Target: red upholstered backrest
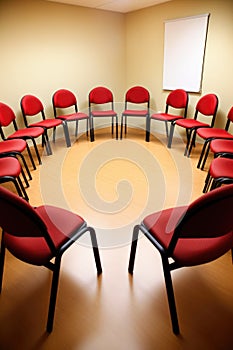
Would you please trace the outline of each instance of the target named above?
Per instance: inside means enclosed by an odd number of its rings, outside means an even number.
[[[168,97],[167,98],[166,103],[170,106],[174,108],[184,108],[187,106],[188,100],[188,95],[186,91],[182,89],[176,89],[169,93]]]
[[[113,95],[111,91],[108,88],[100,86],[101,87],[97,87],[91,90],[89,94],[89,104],[91,103],[98,104],[102,104],[106,103],[113,102]]]
[[[43,237],[46,231],[46,227],[43,222],[34,209],[30,204],[20,197],[1,186],[0,189],[0,227],[6,232],[14,236],[21,237]]]
[[[0,102],[0,126],[8,126],[12,121],[16,119],[16,117],[13,111],[9,106],[5,104]]]
[[[228,118],[232,123],[233,121],[233,106],[232,106],[228,113],[227,119]]]
[[[131,88],[126,92],[125,100],[126,102],[135,103],[144,103],[149,102],[150,96],[149,91],[145,88],[141,86],[135,86]]]
[[[203,96],[199,99],[199,100],[196,106],[196,110],[203,114],[204,115],[210,116],[215,115],[218,107],[218,99],[216,95],[214,94],[208,94]]]
[[[223,236],[228,233],[232,232],[232,247],[233,245],[233,217],[232,213],[233,203],[233,185],[226,185],[211,191],[203,195],[192,203],[188,208],[187,212],[181,220],[180,223],[177,227],[175,233],[179,238],[211,238]]]
[[[77,100],[74,94],[70,91],[66,89],[60,89],[55,92],[53,96],[53,105],[58,108],[67,108],[76,104],[77,102]]]
[[[32,116],[37,114],[43,111],[43,109],[44,109],[41,101],[36,97],[32,95],[25,95],[21,100],[21,105],[24,115]]]

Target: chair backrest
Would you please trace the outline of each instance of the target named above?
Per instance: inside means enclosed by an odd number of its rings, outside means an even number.
[[[0,187],[0,227],[7,233],[13,236],[18,237],[44,237],[50,247],[51,251],[55,250],[54,245],[49,235],[48,235],[46,226],[40,217],[32,206],[26,201],[4,187]]]
[[[78,110],[77,105],[77,101],[76,97],[72,91],[65,89],[58,89],[53,95],[52,100],[54,112],[55,118],[57,114],[56,109],[58,108],[63,109],[67,108],[72,107],[74,106],[76,113]]]
[[[109,89],[105,87],[100,86],[92,89],[89,93],[89,106],[92,104],[99,104],[112,103],[113,101],[113,93]]]
[[[214,238],[221,237],[230,233],[231,235],[231,247],[228,247],[228,251],[233,245],[233,218],[232,214],[233,202],[233,185],[227,185],[211,191],[203,195],[190,204],[177,226],[170,244],[169,248],[172,252],[176,244],[179,239],[185,239]]]
[[[11,108],[7,105],[4,103],[0,102],[0,125],[1,127],[5,127],[11,124],[16,118],[15,114]]]
[[[150,96],[149,91],[145,88],[141,86],[133,86],[135,87],[131,87],[126,93],[125,98],[125,102],[128,102],[136,104],[147,103],[151,102],[150,101]]]
[[[213,127],[215,120],[217,112],[218,106],[218,97],[214,94],[207,94],[203,96],[202,96],[197,103],[195,113],[194,119],[197,119],[198,113],[200,113],[203,115],[208,116],[212,116],[212,119],[210,124],[212,128]]]
[[[188,102],[188,94],[185,90],[181,89],[175,89],[168,94],[166,101],[166,106],[165,113],[168,113],[169,106],[170,107],[177,109],[184,109],[184,118],[188,117],[187,116]]]
[[[29,94],[24,96],[23,96],[20,103],[23,116],[26,127],[27,125],[28,127],[27,116],[36,116],[39,114],[41,114],[43,119],[45,119],[44,108],[44,107],[40,99],[35,96]]]
[[[225,130],[228,130],[230,126],[231,122],[233,122],[233,106],[232,106],[228,113],[227,118],[227,120]]]

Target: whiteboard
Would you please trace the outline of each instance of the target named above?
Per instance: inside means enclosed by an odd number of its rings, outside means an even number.
[[[209,18],[209,14],[203,14],[201,15],[165,21],[164,48],[163,84],[163,90],[173,90],[178,88],[182,88],[189,92],[200,92],[201,88],[204,62],[205,49],[207,36],[207,31]]]

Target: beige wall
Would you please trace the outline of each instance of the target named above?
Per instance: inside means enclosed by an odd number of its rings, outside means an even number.
[[[233,0],[176,0],[124,15],[123,14],[66,5],[40,0],[0,0],[0,43],[1,47],[0,70],[1,81],[0,88],[0,100],[10,105],[16,111],[17,115],[21,115],[19,105],[20,98],[26,93],[35,94],[42,99],[48,113],[52,113],[51,104],[52,93],[58,88],[65,87],[74,91],[78,95],[79,106],[82,110],[86,108],[88,92],[93,86],[101,84],[108,86],[113,90],[116,102],[122,102],[126,88],[135,84],[145,85],[150,90],[152,99],[152,107],[155,111],[164,109],[164,104],[167,92],[162,91],[163,55],[164,20],[205,13],[210,13],[210,17],[202,89],[202,94],[214,92],[219,96],[219,125],[225,125],[225,116],[233,102],[233,84],[231,79],[233,75],[232,59],[233,55]],[[189,114],[191,116],[197,100],[201,94],[190,94]]]

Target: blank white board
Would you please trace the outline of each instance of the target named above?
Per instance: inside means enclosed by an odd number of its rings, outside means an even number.
[[[207,32],[209,17],[209,13],[201,15],[177,19],[165,21],[164,50],[163,82],[163,90],[173,90],[178,88],[182,88],[189,92],[200,92],[201,90],[202,79]]]

